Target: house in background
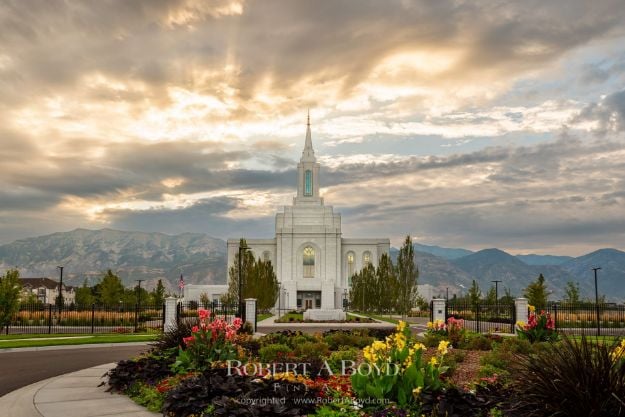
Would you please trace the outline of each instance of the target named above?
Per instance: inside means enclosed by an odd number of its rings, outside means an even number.
[[[33,293],[42,304],[55,304],[59,291],[59,282],[49,278],[20,278],[22,285],[22,290],[25,296],[29,294]],[[71,304],[75,302],[75,288],[70,286],[63,285],[63,296],[65,305]]]

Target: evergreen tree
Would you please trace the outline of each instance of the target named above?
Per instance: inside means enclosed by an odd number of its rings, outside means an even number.
[[[565,288],[565,301],[568,303],[574,304],[578,304],[580,301],[580,293],[579,284],[571,281],[568,281]]]
[[[414,250],[410,236],[407,235],[403,245],[399,252],[397,260],[397,277],[399,286],[397,296],[397,312],[403,316],[406,315],[415,304],[417,293],[417,288],[418,270],[414,260]]]
[[[258,259],[254,266],[252,277],[253,285],[250,286],[250,291],[249,296],[244,287],[244,293],[247,297],[256,298],[258,309],[262,311],[268,310],[275,306],[277,300],[279,287],[277,277],[270,261],[265,261]]]
[[[468,293],[468,297],[472,306],[477,306],[482,296],[482,294],[478,284],[476,280],[472,280],[472,285]]]
[[[497,297],[496,290],[494,286],[492,286],[486,295],[486,304],[488,304],[492,305],[497,304]]]
[[[538,278],[534,282],[530,283],[525,290],[524,295],[528,300],[528,304],[532,305],[538,309],[544,309],[547,303],[547,299],[548,295],[544,277],[541,272]]]
[[[97,298],[99,303],[106,305],[118,305],[119,301],[127,301],[127,294],[125,294],[125,289],[119,277],[109,269],[97,286]]]
[[[92,288],[87,286],[87,280],[85,279],[82,286],[76,289],[75,303],[80,306],[86,306],[94,304],[96,302],[96,298],[93,294]]]
[[[18,311],[19,307],[20,296],[22,288],[21,282],[19,278],[19,271],[16,269],[9,269],[4,275],[0,277],[0,332],[6,326],[10,324],[13,315]]]
[[[161,306],[164,302],[165,296],[165,289],[161,279],[159,279],[157,283],[157,285],[153,291],[152,290],[151,297],[152,303],[157,306]]]
[[[350,305],[352,309],[359,311],[364,311],[364,283],[360,271],[354,273],[352,277],[352,285],[351,290],[349,295],[350,299]]]

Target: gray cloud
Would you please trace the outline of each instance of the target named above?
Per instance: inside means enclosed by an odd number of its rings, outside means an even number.
[[[603,135],[612,132],[621,132],[625,131],[625,90],[621,90],[607,95],[598,102],[590,104],[584,108],[576,118],[575,121],[592,121],[598,123],[597,132]]]

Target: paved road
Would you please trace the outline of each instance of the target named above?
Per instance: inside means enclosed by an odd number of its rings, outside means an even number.
[[[121,346],[116,347],[50,350],[0,353],[0,397],[14,390],[41,380],[55,376],[102,364],[108,363],[130,358],[147,349],[147,346]]]

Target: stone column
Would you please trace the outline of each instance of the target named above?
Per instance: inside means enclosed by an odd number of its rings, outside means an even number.
[[[322,289],[321,300],[321,309],[327,310],[328,309],[335,309],[334,300],[334,283],[330,281],[323,281],[321,291]]]
[[[177,327],[177,319],[176,315],[177,313],[177,298],[173,297],[167,297],[165,300],[164,326],[164,331],[166,332],[173,329]]]
[[[520,297],[515,299],[515,305],[516,321],[518,322],[520,321],[524,323],[528,323],[528,299]],[[515,334],[516,332],[516,323],[515,325]]]
[[[245,312],[246,322],[249,322],[251,324],[254,334],[256,331],[256,323],[257,325],[256,312],[257,312],[256,307],[257,300],[254,298],[246,298],[245,301]]]
[[[441,298],[436,298],[432,300],[433,302],[433,320],[435,321],[440,320],[444,322],[446,321],[446,300]]]

